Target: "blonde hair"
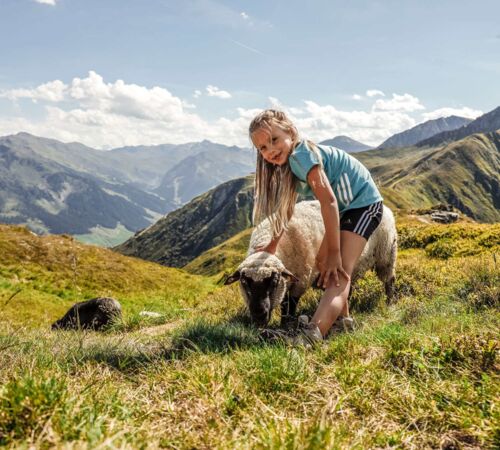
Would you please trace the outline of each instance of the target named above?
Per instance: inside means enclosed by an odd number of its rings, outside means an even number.
[[[254,205],[252,219],[254,224],[260,224],[265,218],[269,219],[274,237],[278,236],[282,231],[287,229],[288,222],[292,216],[297,198],[296,185],[297,181],[290,168],[289,163],[281,166],[274,165],[266,161],[257,149],[257,157],[255,179]],[[270,130],[272,125],[277,126],[290,135],[292,142],[292,151],[299,141],[299,135],[296,128],[284,112],[271,109],[268,109],[257,115],[252,121],[249,127],[249,135],[261,128]]]

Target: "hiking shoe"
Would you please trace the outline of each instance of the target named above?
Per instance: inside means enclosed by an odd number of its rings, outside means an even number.
[[[316,325],[311,323],[304,328],[300,328],[297,333],[293,338],[291,342],[292,346],[302,346],[306,348],[310,348],[324,340],[322,335],[319,329]]]
[[[340,333],[345,332],[353,332],[356,328],[356,324],[353,318],[349,317],[339,316],[332,326],[327,335],[329,336]]]
[[[298,317],[297,330],[294,332],[295,336],[292,337],[291,342],[292,346],[302,346],[306,348],[312,347],[318,343],[323,341],[323,337],[317,325],[309,322],[309,318],[305,314]]]

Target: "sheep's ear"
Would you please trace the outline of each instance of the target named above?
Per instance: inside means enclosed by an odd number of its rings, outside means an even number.
[[[233,283],[239,280],[240,278],[240,273],[239,271],[235,271],[233,274],[228,276],[224,282],[224,285],[228,285]]]
[[[299,280],[298,278],[289,271],[286,269],[284,270],[283,270],[281,274],[287,281],[292,282],[298,282]]]

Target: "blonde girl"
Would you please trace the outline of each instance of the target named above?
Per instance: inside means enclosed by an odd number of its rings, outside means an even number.
[[[281,236],[293,214],[298,193],[313,194],[320,203],[326,232],[316,259],[320,275],[318,284],[325,289],[316,312],[307,326],[303,330],[302,337],[308,342],[320,340],[326,335],[339,316],[349,317],[349,309],[347,301],[352,271],[369,237],[379,224],[382,217],[382,198],[369,172],[359,161],[340,149],[316,144],[300,139],[297,129],[284,112],[270,109],[262,112],[253,119],[249,128],[249,135],[257,151],[257,160],[255,180],[255,200],[253,214],[254,223],[258,223],[266,217],[271,221],[274,236],[267,246],[259,250],[274,254]]]

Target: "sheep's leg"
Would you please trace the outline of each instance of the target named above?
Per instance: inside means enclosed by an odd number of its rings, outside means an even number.
[[[394,303],[395,299],[395,278],[396,277],[392,276],[385,283],[385,291],[387,299],[387,304],[391,304]]]
[[[299,299],[299,297],[292,296],[288,293],[283,300],[281,304],[281,327],[286,328],[293,324],[295,319],[297,306]]]
[[[387,304],[392,304],[395,300],[395,269],[397,254],[397,242],[398,241],[394,240],[391,247],[391,251],[385,261],[379,261],[376,263],[375,270],[377,277],[384,283],[385,291],[387,299]]]

